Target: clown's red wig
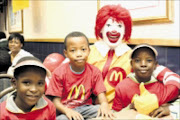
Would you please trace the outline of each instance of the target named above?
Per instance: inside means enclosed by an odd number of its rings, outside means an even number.
[[[125,31],[124,40],[127,41],[128,41],[131,35],[132,25],[132,20],[130,14],[128,10],[122,7],[120,6],[122,5],[108,5],[104,6],[99,10],[97,15],[96,18],[95,34],[97,39],[102,38],[101,31],[101,30],[105,24],[108,19],[111,18],[116,21],[118,22],[123,21],[123,22],[125,26]]]

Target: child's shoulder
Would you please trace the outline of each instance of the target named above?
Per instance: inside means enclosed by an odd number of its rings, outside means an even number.
[[[61,71],[66,71],[67,68],[69,64],[69,62],[65,63],[63,63],[58,66],[57,67],[53,72],[55,71],[55,72],[59,71],[63,72]]]
[[[6,102],[6,100],[0,103],[0,109],[1,111],[2,109],[1,108],[5,108]]]
[[[116,88],[124,89],[128,89],[135,85],[139,84],[137,83],[135,83],[131,78],[127,77],[126,78],[122,80],[122,81],[117,84]],[[128,84],[128,88],[127,86]]]
[[[0,118],[8,113],[7,108],[6,110],[6,105],[7,101],[6,100],[0,103]]]
[[[55,107],[52,101],[50,100],[45,96],[43,96],[43,99],[47,102],[47,106],[52,107],[54,107],[55,109]]]
[[[100,72],[99,68],[98,68],[95,66],[91,64],[87,63],[86,64],[87,69],[89,69],[94,72]]]

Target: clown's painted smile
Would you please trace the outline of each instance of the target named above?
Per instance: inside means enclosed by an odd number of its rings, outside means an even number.
[[[106,35],[111,43],[116,43],[119,39],[121,34],[116,31],[111,31],[113,32],[107,32]]]

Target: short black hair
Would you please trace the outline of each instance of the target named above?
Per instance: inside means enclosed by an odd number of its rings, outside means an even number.
[[[24,38],[21,34],[17,33],[13,33],[9,36],[8,41],[8,42],[12,40],[12,39],[16,39],[20,40],[21,44],[23,44],[24,47]]]
[[[132,59],[136,58],[134,57],[137,56],[138,51],[142,50],[143,51],[146,49],[150,51],[152,54],[155,60],[156,60],[156,56],[152,49],[148,47],[142,47],[138,48],[134,51],[132,55]]]
[[[5,38],[6,38],[6,36],[4,32],[0,32],[0,39]]]
[[[0,72],[7,72],[8,68],[11,66],[11,62],[10,55],[7,50],[0,50]]]
[[[67,47],[67,39],[71,37],[85,37],[87,41],[88,45],[89,48],[89,41],[87,37],[84,33],[77,31],[75,31],[70,33],[65,37],[64,44],[64,48],[66,51]]]
[[[17,80],[19,76],[24,73],[28,71],[36,71],[44,75],[46,75],[46,70],[40,67],[31,65],[27,65],[19,67],[14,70],[14,76]],[[18,60],[17,64],[18,64],[24,61],[29,60],[34,60],[42,63],[41,60],[38,59],[38,58],[30,56],[26,56],[28,57],[24,57],[19,60]]]

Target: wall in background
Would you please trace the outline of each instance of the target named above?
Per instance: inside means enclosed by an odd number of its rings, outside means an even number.
[[[162,65],[167,66],[167,67],[180,75],[180,48],[176,47],[171,47],[157,46],[153,46],[157,49],[159,56],[158,54],[158,58],[157,58],[160,65]],[[28,51],[30,51],[33,55],[37,57],[43,61],[49,54],[54,53],[59,53],[63,55],[63,49],[64,47],[62,43],[56,43],[38,42],[26,42],[24,48],[25,49]],[[135,45],[130,45],[131,48],[135,47],[133,46]]]
[[[94,30],[95,22],[97,11],[97,1],[71,1],[73,0],[67,1],[63,1],[37,0],[30,0],[29,6],[30,7],[23,10],[24,31],[23,33],[26,39],[26,40],[33,41],[42,41],[46,40],[50,42],[53,42],[53,40],[57,42],[62,42],[64,37],[70,32],[76,30],[84,32],[89,38],[94,38],[95,40]],[[160,39],[162,44],[163,40],[166,40],[172,41],[174,40],[179,40],[179,32],[180,34],[179,21],[180,1],[178,0],[174,0],[174,22],[172,23],[164,23],[141,25],[134,25],[133,27],[131,39],[136,39],[131,41],[136,44],[137,39],[142,39],[150,41],[154,39],[156,41]],[[0,14],[0,22],[1,26],[0,30],[4,30],[4,19],[1,18],[5,16],[2,16],[4,15]],[[6,32],[8,35],[8,29]],[[154,45],[157,42],[153,42]],[[142,42],[144,41],[140,41],[138,42]],[[175,44],[177,44],[177,41],[176,42]],[[160,43],[157,44],[160,45]]]

